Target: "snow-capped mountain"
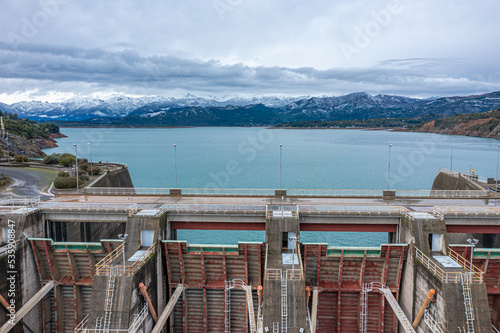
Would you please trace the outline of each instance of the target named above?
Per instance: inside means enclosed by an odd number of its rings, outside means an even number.
[[[387,118],[403,118],[427,116],[449,116],[459,113],[471,113],[488,111],[500,108],[500,91],[481,95],[419,99],[382,94],[374,95],[362,92],[336,97],[331,96],[298,98],[269,96],[252,98],[236,97],[217,98],[213,97],[199,97],[189,94],[181,98],[155,96],[137,98],[122,96],[116,96],[107,100],[88,98],[74,98],[58,103],[51,103],[34,101],[15,103],[11,105],[1,104],[0,110],[16,113],[20,116],[36,120],[54,120],[79,121],[84,120],[95,123],[138,125],[193,126],[200,125],[251,126],[252,124],[269,125],[282,121],[337,120]]]
[[[168,110],[172,108],[193,107],[224,107],[232,105],[237,106],[244,106],[256,104],[263,104],[270,107],[280,107],[298,99],[297,98],[283,97],[264,97],[244,98],[234,97],[223,99],[198,97],[188,93],[185,97],[181,98],[165,97],[157,96],[136,98],[124,96],[116,96],[106,100],[91,98],[74,98],[61,102],[52,103],[37,101],[25,101],[16,103],[9,105],[0,103],[0,109],[8,112],[15,113],[22,117],[28,117],[35,120],[53,120],[78,121],[95,118],[121,118],[135,111],[142,113],[154,112],[160,110]]]
[[[333,117],[339,119],[355,119],[372,118],[376,114],[380,114],[381,117],[388,117],[395,116],[397,111],[407,106],[420,101],[420,100],[401,96],[383,95],[378,95],[374,96],[364,92],[362,93],[354,93],[337,97],[315,97],[298,101],[287,105],[282,108],[285,113],[301,119],[328,119]]]
[[[26,101],[15,103],[10,105],[11,109],[16,110],[19,115],[23,117],[28,117],[31,119],[37,119],[70,120],[75,121],[99,117],[120,118],[127,115],[134,110],[148,103],[161,99],[161,97],[155,98],[148,97],[142,98],[134,98],[123,96],[118,96],[105,100],[90,98],[74,98],[61,102],[54,103],[35,101],[26,102]]]

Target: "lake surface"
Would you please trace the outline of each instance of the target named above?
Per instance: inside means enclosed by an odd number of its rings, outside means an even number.
[[[282,145],[282,189],[388,189],[430,189],[436,172],[441,168],[450,168],[453,144],[453,170],[467,171],[473,168],[482,177],[495,177],[497,161],[497,151],[500,140],[492,139],[420,133],[345,129],[277,129],[255,128],[203,128],[137,129],[61,128],[61,132],[69,137],[58,139],[58,148],[44,150],[46,154],[68,152],[75,153],[73,144],[77,144],[79,157],[90,158],[90,146],[86,143],[91,143],[93,160],[127,163],[135,187],[175,187],[175,154],[177,162],[177,188],[280,188],[280,145]],[[339,233],[302,233],[301,240],[326,242],[332,245],[351,245],[357,234]],[[264,233],[254,233],[229,231],[209,236],[212,243],[226,244],[241,241],[264,241]],[[207,243],[207,234],[199,231],[179,231],[178,239],[186,238],[191,243]],[[387,234],[363,234],[358,243],[366,246],[375,246],[387,241]],[[389,143],[390,147],[390,185],[388,181],[389,158]]]

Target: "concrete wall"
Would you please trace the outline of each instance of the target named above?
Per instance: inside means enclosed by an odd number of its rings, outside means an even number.
[[[107,172],[94,181],[90,186],[95,187],[117,187],[134,188],[133,183],[128,170],[125,166],[120,169]]]
[[[485,190],[481,186],[477,184],[465,177],[461,175],[457,174],[453,174],[445,172],[439,172],[435,178],[432,186],[432,190]]]
[[[43,237],[43,224],[39,223],[41,214],[37,212],[29,215],[9,215],[3,216],[1,221],[0,226],[5,228],[9,223],[10,220],[15,222],[15,238],[18,242],[15,258],[15,290],[16,310],[19,310],[23,304],[33,297],[40,288],[39,276],[36,267],[34,256],[28,243],[23,236],[23,232],[30,237]],[[0,294],[9,301],[7,280],[5,280],[13,274],[7,274],[7,271],[13,271],[8,267],[8,260],[14,258],[5,256],[0,259]],[[24,323],[36,332],[41,330],[41,305],[37,304],[24,318]],[[2,305],[2,310],[0,310],[0,322],[3,323],[6,318],[6,312]],[[18,324],[11,332],[23,332],[22,324]]]

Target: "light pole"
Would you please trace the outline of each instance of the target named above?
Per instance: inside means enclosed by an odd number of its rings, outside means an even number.
[[[388,190],[390,190],[390,173],[391,157],[391,150],[392,144],[389,144],[389,153],[388,170]]]
[[[280,144],[280,189],[282,189],[282,144]]]
[[[497,148],[497,162],[496,169],[495,186],[495,196],[497,196],[498,192],[498,174],[499,164],[499,160],[500,144],[499,144]]]
[[[125,239],[127,238],[128,234],[119,234],[118,237],[122,240],[123,246],[122,250],[123,254],[123,266],[126,266],[125,261]]]
[[[172,145],[174,146],[174,155],[175,171],[175,188],[177,188],[177,166],[176,149],[176,144]]]
[[[451,151],[450,166],[450,171],[452,171],[453,155],[453,150],[454,146],[452,143],[451,147]]]
[[[7,156],[7,158],[10,166],[10,149],[9,136],[9,132],[6,132],[7,146],[8,151]]]
[[[471,246],[471,250],[470,267],[470,272],[472,275],[473,260],[474,246],[478,243],[478,239],[467,239],[467,241]]]
[[[292,274],[295,274],[294,270],[295,254],[296,240],[297,242],[298,238],[297,236],[289,237],[289,239],[293,241],[292,258]],[[297,303],[295,301],[296,292],[295,294],[295,284],[294,282],[293,286],[294,304]],[[294,305],[294,325],[295,327],[296,322],[295,317],[296,319],[296,306]]]
[[[298,239],[298,237],[296,236],[292,236],[294,237],[289,237],[289,240],[293,241],[292,256],[292,270],[294,270],[294,260],[295,256],[294,258],[295,252],[296,242]]]
[[[90,151],[91,167],[91,175],[93,178],[93,169],[92,154],[92,146],[90,142],[87,142],[87,143],[89,146]]]
[[[79,181],[78,164],[77,149],[77,145],[75,144],[72,145],[75,147],[75,157],[76,173],[77,189],[77,194],[79,191]]]

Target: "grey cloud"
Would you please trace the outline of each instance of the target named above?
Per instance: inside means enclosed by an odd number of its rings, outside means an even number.
[[[262,94],[281,92],[291,94],[345,93],[355,91],[366,91],[376,93],[394,93],[417,96],[445,95],[460,93],[486,92],[493,87],[500,87],[500,75],[490,76],[490,80],[469,76],[459,76],[439,70],[444,64],[463,63],[462,59],[404,59],[388,60],[369,68],[337,68],[321,70],[310,67],[291,68],[276,66],[250,66],[240,63],[228,65],[216,60],[205,61],[169,55],[165,56],[143,56],[133,50],[112,52],[97,48],[87,49],[74,47],[31,44],[22,44],[14,51],[8,43],[0,42],[0,58],[2,65],[0,77],[4,79],[25,79],[34,82],[41,80],[55,84],[65,82],[94,84],[97,89],[112,89],[117,86],[122,90],[142,89],[144,93],[178,89],[216,94],[224,93],[228,91]]]

